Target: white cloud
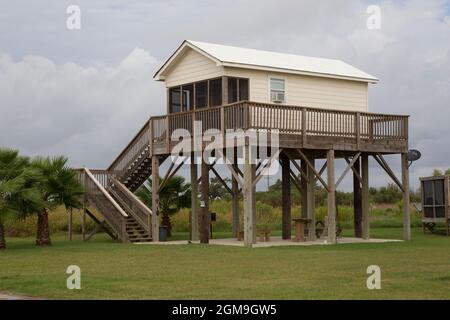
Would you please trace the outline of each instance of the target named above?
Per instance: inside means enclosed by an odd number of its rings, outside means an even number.
[[[106,167],[149,116],[163,113],[164,92],[162,83],[155,83],[152,78],[153,72],[159,64],[157,60],[144,50],[136,48],[121,62],[116,66],[104,68],[83,67],[71,62],[59,65],[46,58],[37,56],[27,56],[17,62],[7,55],[0,55],[0,145],[18,148],[28,155],[42,154],[64,154],[70,157],[72,164],[79,166],[84,164],[93,167]]]
[[[374,112],[410,114],[411,146],[422,150],[423,158],[411,167],[411,182],[417,185],[417,177],[436,167],[443,168],[450,167],[450,125],[450,33],[449,12],[450,4],[449,0],[371,1],[337,1],[303,0],[257,1],[240,0],[230,1],[152,1],[136,0],[131,3],[122,1],[78,0],[84,16],[80,32],[68,32],[65,26],[65,9],[70,1],[51,2],[43,0],[36,4],[23,5],[19,0],[3,5],[0,14],[0,41],[3,51],[12,55],[16,59],[0,54],[0,144],[18,147],[30,154],[41,153],[68,153],[75,165],[106,166],[127,142],[149,114],[165,113],[163,84],[155,83],[151,77],[158,64],[176,48],[183,38],[308,55],[342,59],[380,78],[380,83],[370,88],[370,109]],[[380,4],[382,17],[382,30],[371,31],[366,28],[367,4]],[[380,185],[390,180],[374,169],[373,184]],[[158,59],[153,58],[144,51],[134,47],[142,47]]]

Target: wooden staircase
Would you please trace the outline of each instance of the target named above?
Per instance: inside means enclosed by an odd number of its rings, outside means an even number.
[[[130,242],[148,242],[152,240],[150,232],[149,232],[145,229],[131,216],[129,216],[126,220],[126,231]]]
[[[145,125],[116,159],[107,170],[89,170],[87,168],[80,170],[80,179],[85,186],[86,196],[86,206],[93,206],[102,217],[107,225],[110,232],[117,238],[124,242],[147,242],[152,241],[151,226],[151,210],[133,194],[151,175],[150,156],[150,138],[148,132],[148,125]],[[159,161],[163,162],[166,157],[162,157]]]

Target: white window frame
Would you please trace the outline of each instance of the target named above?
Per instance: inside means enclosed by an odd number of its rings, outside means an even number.
[[[269,75],[268,78],[268,94],[270,103],[272,103],[285,104],[287,101],[287,79],[284,77],[273,75]],[[272,78],[274,80],[280,80],[284,81],[284,92],[285,98],[283,102],[276,102],[272,101],[272,91],[271,82]],[[282,91],[280,90],[274,90],[277,91]]]

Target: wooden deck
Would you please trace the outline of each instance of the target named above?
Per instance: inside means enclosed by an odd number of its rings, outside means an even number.
[[[338,152],[363,152],[388,154],[393,153],[404,153],[408,151],[408,122],[409,116],[345,111],[310,108],[302,106],[293,106],[257,103],[253,102],[240,102],[223,106],[152,117],[143,127],[111,165],[109,170],[116,170],[120,171],[129,166],[136,154],[148,147],[151,154],[160,155],[168,155],[178,142],[171,139],[172,133],[178,129],[184,129],[192,135],[195,121],[202,121],[202,133],[210,129],[217,129],[223,132],[230,130],[261,130],[268,131],[279,130],[280,148],[300,148],[316,150],[327,150],[332,149]]]

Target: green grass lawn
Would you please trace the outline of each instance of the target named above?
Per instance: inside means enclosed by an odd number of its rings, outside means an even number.
[[[250,248],[197,245],[161,246],[122,244],[113,242],[104,235],[98,235],[88,243],[77,240],[72,242],[65,240],[65,236],[53,236],[54,246],[46,248],[35,248],[32,238],[8,238],[8,249],[0,254],[0,292],[48,298],[77,299],[323,299],[450,299],[450,238],[440,235],[423,235],[419,229],[414,229],[412,242],[376,244],[354,244],[331,246]],[[66,290],[66,267],[73,264],[80,266],[82,274],[82,290]],[[382,290],[368,290],[366,286],[366,267],[374,264],[380,266],[382,271]],[[401,238],[401,229],[393,228],[371,229],[372,238]],[[182,239],[187,235],[175,234],[174,239]],[[228,236],[224,233],[215,236]]]

